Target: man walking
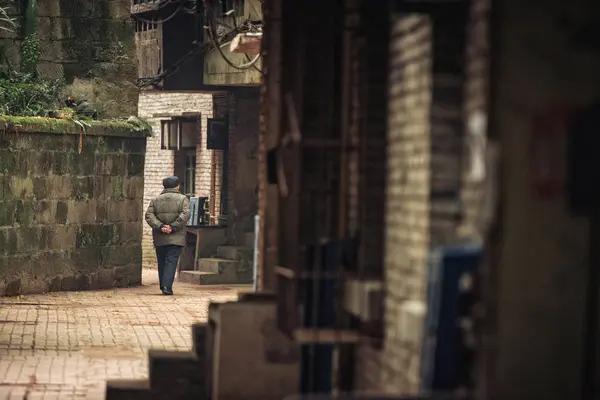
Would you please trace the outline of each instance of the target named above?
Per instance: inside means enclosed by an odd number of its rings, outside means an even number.
[[[153,239],[157,254],[160,289],[164,295],[173,295],[172,287],[181,250],[186,244],[186,230],[187,222],[190,216],[190,200],[179,191],[180,182],[178,177],[170,176],[163,180],[164,189],[160,195],[151,200],[145,216],[146,221],[152,229]]]

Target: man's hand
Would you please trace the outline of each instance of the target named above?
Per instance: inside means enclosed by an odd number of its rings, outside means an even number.
[[[161,229],[162,232],[168,234],[169,234],[173,231],[172,230],[171,226],[167,225],[164,225]]]

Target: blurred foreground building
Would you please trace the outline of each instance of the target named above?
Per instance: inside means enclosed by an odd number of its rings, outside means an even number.
[[[197,355],[209,399],[271,398],[319,392],[384,393],[396,396],[462,388],[479,399],[595,399],[598,385],[598,275],[596,271],[598,228],[595,158],[600,56],[597,30],[600,8],[590,1],[437,1],[401,0],[386,2],[351,0],[333,2],[264,0],[263,76],[259,149],[259,294],[247,296],[239,302],[211,307],[211,322],[199,330],[208,334],[208,354]],[[483,243],[483,256],[469,282],[461,281],[461,287],[471,287],[470,295],[458,296],[458,281],[449,286],[456,294],[443,300],[456,306],[451,315],[431,308],[435,286],[447,278],[430,273],[439,262],[435,249],[467,243],[472,249]],[[223,335],[235,327],[229,340],[257,338],[251,352],[241,350],[225,365]],[[238,307],[262,309],[264,325],[245,325],[223,316]],[[251,363],[256,365],[252,381],[229,381],[228,395],[223,394],[224,371]],[[432,342],[432,328],[461,322],[461,338]],[[424,350],[432,348],[437,343],[438,364],[425,363]],[[267,373],[273,367],[280,375]]]

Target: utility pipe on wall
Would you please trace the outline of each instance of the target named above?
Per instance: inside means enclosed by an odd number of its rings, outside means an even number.
[[[254,223],[254,238],[253,261],[253,290],[255,293],[258,289],[258,249],[258,241],[260,225],[260,216],[255,214]]]

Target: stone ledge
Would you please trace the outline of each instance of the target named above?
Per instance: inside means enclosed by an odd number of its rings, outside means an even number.
[[[0,116],[0,131],[35,133],[74,134],[80,134],[80,126],[70,120],[54,118],[30,117]],[[151,135],[150,127],[145,129],[126,121],[107,120],[105,121],[84,121],[90,127],[86,127],[85,135],[100,136],[107,136],[132,138],[145,138]]]

